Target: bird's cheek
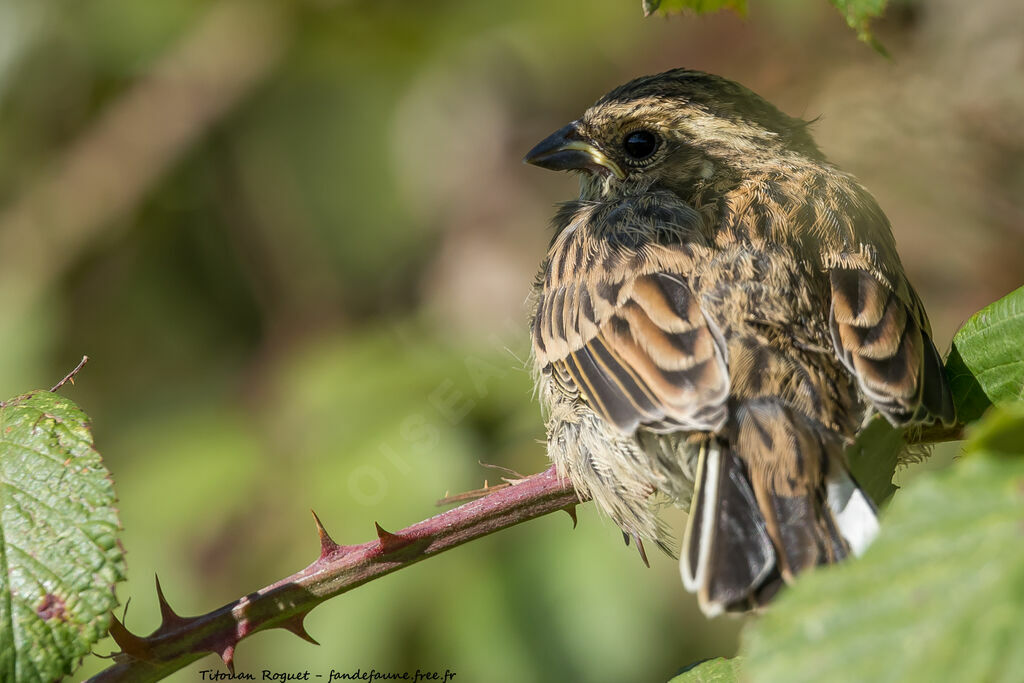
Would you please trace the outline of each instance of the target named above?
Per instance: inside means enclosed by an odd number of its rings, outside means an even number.
[[[614,177],[606,174],[582,173],[580,176],[580,196],[582,199],[595,200],[601,199],[613,193]]]

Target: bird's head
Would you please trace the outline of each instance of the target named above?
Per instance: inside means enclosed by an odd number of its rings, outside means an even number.
[[[524,157],[526,162],[554,170],[571,170],[583,172],[583,195],[599,196],[617,188],[644,190],[655,186],[679,191],[705,179],[740,177],[763,164],[778,163],[780,156],[796,155],[821,160],[821,155],[807,131],[807,122],[788,116],[745,87],[721,77],[684,69],[679,69],[637,79],[619,87],[602,97],[579,118],[541,141]]]

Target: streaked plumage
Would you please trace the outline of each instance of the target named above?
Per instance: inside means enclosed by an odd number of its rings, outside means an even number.
[[[849,475],[843,455],[870,407],[897,425],[954,420],[954,410],[924,310],[903,272],[887,219],[864,187],[822,157],[803,122],[789,117],[744,87],[705,73],[677,70],[629,82],[602,98],[579,119],[539,144],[526,158],[533,164],[581,173],[580,197],[562,206],[554,221],[555,234],[538,277],[532,330],[539,391],[547,422],[549,456],[581,494],[590,496],[631,537],[668,547],[672,541],[657,513],[658,501],[669,500],[691,510],[681,555],[684,582],[708,614],[757,606],[800,571],[862,551],[876,530],[874,508]]]

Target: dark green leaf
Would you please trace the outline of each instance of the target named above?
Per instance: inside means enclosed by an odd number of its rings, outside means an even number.
[[[1024,458],[1009,458],[983,450],[988,445],[1010,446],[1009,440],[994,435],[1019,434],[1024,427],[1024,411],[1016,409],[989,417],[977,434],[989,436],[968,446],[977,453],[944,471],[921,474],[896,497],[885,515],[879,537],[862,558],[811,573],[782,595],[776,605],[744,634],[744,674],[752,681],[1018,681],[1024,664],[1024,554]],[[1016,442],[1015,453],[1024,456],[1024,443]]]
[[[945,370],[957,410],[958,420],[962,423],[969,423],[979,418],[992,404],[974,375],[966,365],[955,344],[945,362]]]
[[[903,433],[894,428],[881,416],[874,418],[858,435],[856,440],[848,449],[846,453],[851,472],[860,486],[872,499],[879,506],[891,497],[897,488],[891,483],[901,453],[907,448]]]
[[[969,319],[953,338],[953,349],[947,362],[947,372],[961,422],[969,422],[978,418],[988,405],[1024,400],[1024,286],[984,308]]]
[[[0,563],[0,681],[53,681],[71,673],[73,667],[107,631],[111,609],[116,605],[113,586],[124,578],[124,555],[117,539],[119,529],[112,483],[98,453],[93,448],[86,415],[69,400],[49,392],[34,392],[0,404]]]
[[[735,658],[717,658],[699,663],[670,680],[670,683],[734,683],[739,680],[739,660]]]
[[[663,14],[682,11],[692,11],[699,14],[714,12],[727,9],[734,11],[741,16],[745,16],[747,11],[747,0],[643,0],[643,8],[646,16],[656,12]]]

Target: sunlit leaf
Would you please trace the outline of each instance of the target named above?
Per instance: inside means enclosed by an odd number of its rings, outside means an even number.
[[[740,665],[738,659],[717,658],[702,662],[685,671],[681,674],[671,679],[669,683],[734,683],[739,680]]]
[[[859,39],[872,45],[875,49],[884,54],[884,49],[872,35],[870,25],[872,20],[881,17],[886,7],[888,0],[830,0],[846,20],[848,25],[857,33]]]
[[[664,14],[681,11],[691,11],[699,14],[715,12],[722,10],[731,10],[742,16],[746,16],[747,8],[747,0],[643,0],[643,9],[646,16],[656,12]]]
[[[86,415],[69,400],[49,392],[35,392],[0,403],[0,563],[0,681],[53,681],[71,673],[74,666],[107,631],[110,611],[116,604],[113,587],[125,577],[124,555],[117,539],[119,528],[112,481],[93,446]]]
[[[889,0],[828,0],[837,8],[848,24],[857,34],[859,39],[869,44],[882,54],[886,54],[884,47],[876,40],[871,31],[871,21],[881,17]],[[690,11],[699,14],[711,13],[723,10],[731,10],[742,16],[747,16],[747,0],[642,0],[642,5],[645,15]]]
[[[967,321],[954,337],[953,349],[947,362],[947,370],[960,420],[966,422],[976,419],[989,405],[1024,400],[1024,286],[977,312]]]

